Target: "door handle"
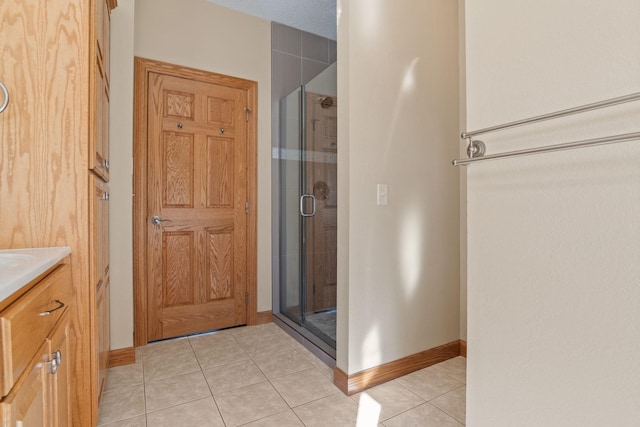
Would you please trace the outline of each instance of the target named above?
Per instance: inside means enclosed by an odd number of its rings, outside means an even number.
[[[300,198],[300,213],[302,217],[311,217],[315,216],[316,212],[316,200],[314,195],[307,194],[303,194]],[[312,202],[312,209],[311,213],[305,213],[304,208],[304,202],[305,198],[311,198]]]
[[[162,222],[171,222],[171,220],[167,219],[163,219],[159,216],[155,215],[157,216],[153,216],[151,222],[155,225],[161,225]]]
[[[0,83],[0,89],[4,95],[4,99],[1,105],[0,106],[0,113],[1,113],[7,108],[9,101],[9,94],[7,89],[5,85],[1,82]]]
[[[44,311],[39,313],[39,316],[43,317],[44,316],[48,316],[52,314],[52,313],[65,307],[65,304],[61,301],[56,299],[52,302],[56,303],[57,306],[54,308],[53,309]]]

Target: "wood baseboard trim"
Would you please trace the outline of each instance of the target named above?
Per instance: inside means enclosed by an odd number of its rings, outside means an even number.
[[[130,347],[128,348],[118,349],[110,351],[108,368],[127,365],[135,363],[135,348]]]
[[[460,340],[460,356],[467,358],[467,342],[464,340]]]
[[[334,384],[345,394],[349,396],[385,382],[392,380],[415,371],[444,361],[461,355],[461,341],[457,340],[452,342],[375,367],[350,375],[348,375],[338,368],[334,368]]]
[[[256,325],[271,323],[273,321],[272,312],[271,310],[267,311],[259,312],[257,314],[256,321]]]

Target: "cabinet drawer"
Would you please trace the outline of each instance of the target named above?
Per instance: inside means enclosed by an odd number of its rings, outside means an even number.
[[[0,390],[2,396],[6,396],[27,366],[28,363],[36,353],[39,347],[46,338],[56,323],[61,317],[70,301],[71,279],[69,265],[63,264],[45,278],[16,302],[0,313],[0,360],[4,369],[0,370]]]

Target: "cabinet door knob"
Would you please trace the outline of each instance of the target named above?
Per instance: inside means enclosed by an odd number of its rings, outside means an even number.
[[[1,82],[0,83],[0,89],[3,93],[4,97],[4,99],[1,105],[0,106],[0,113],[1,113],[7,108],[9,101],[9,94],[7,89],[5,85]]]
[[[57,358],[56,360],[55,358],[48,362],[47,361],[48,369],[48,373],[55,375],[57,372],[58,367]]]
[[[103,167],[108,170],[110,166],[109,166],[110,164],[108,159],[104,159],[103,162]]]

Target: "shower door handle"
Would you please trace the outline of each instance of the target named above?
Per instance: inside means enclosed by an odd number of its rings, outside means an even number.
[[[315,216],[316,212],[316,200],[314,196],[315,195],[303,194],[300,198],[300,213],[302,217],[311,217]],[[305,198],[310,198],[312,201],[312,209],[311,213],[305,213],[304,208],[305,203],[304,202]]]

